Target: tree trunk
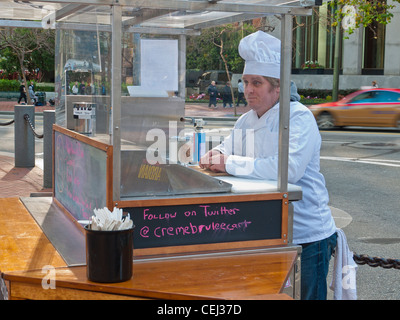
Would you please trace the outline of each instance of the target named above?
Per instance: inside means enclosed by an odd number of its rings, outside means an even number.
[[[234,109],[234,115],[237,116],[236,104],[235,103],[234,94],[230,76],[228,66],[225,58],[223,54],[223,46],[222,33],[226,30],[223,30],[220,34],[221,45],[219,46],[220,48],[220,56],[224,63],[225,69],[227,76],[227,78],[231,85],[230,88],[232,100],[233,105]]]
[[[32,104],[32,102],[29,94],[28,85],[25,73],[25,69],[23,63],[24,59],[24,55],[22,53],[22,56],[18,55],[18,57],[20,65],[21,72],[23,81],[25,85],[25,92],[27,99],[27,104],[30,105]]]
[[[334,101],[338,101],[339,89],[339,72],[340,68],[339,64],[340,60],[341,36],[341,23],[338,21],[336,28],[335,40],[334,59],[334,66],[333,81],[332,100]]]

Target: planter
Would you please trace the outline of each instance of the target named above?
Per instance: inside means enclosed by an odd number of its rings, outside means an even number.
[[[314,69],[304,69],[300,70],[299,74],[324,74],[324,69],[320,68],[316,68]]]

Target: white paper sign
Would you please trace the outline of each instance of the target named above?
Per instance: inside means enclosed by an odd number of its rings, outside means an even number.
[[[141,42],[141,86],[129,86],[128,89],[131,96],[168,96],[168,92],[173,92],[178,91],[178,85],[179,81],[178,76],[178,40],[142,39]]]

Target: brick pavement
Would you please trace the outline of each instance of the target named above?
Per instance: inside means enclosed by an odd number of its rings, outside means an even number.
[[[14,112],[14,106],[18,104],[17,101],[14,101],[8,100],[6,101],[0,101],[0,111],[10,112]],[[47,105],[45,106],[36,106],[35,108],[35,112],[41,112],[45,110],[54,110],[54,107],[51,107],[47,102]]]
[[[9,197],[29,197],[32,193],[50,192],[50,189],[43,189],[43,173],[42,169],[38,167],[28,168],[16,168],[14,165],[14,158],[0,153],[0,198]],[[202,103],[196,104],[190,103],[185,106],[185,116],[189,117],[193,117],[197,116],[202,117],[234,117],[234,108],[223,108],[221,104],[219,105],[217,109],[210,109],[207,104]],[[0,112],[13,112],[17,101],[0,101]],[[35,107],[35,112],[41,112],[44,110],[54,110],[54,108],[48,105],[46,106]],[[242,114],[250,110],[241,106],[236,109],[238,115]]]
[[[0,198],[13,197],[29,197],[32,193],[47,192],[51,190],[43,188],[43,171],[39,167],[27,168],[16,168],[14,165],[14,158],[8,156],[0,155]]]
[[[189,117],[193,117],[197,116],[202,117],[234,117],[234,108],[223,108],[221,103],[219,104],[217,109],[212,108],[208,108],[208,104],[204,103],[189,103],[185,105],[185,116]],[[237,116],[242,114],[248,111],[250,107],[244,107],[242,104],[240,107],[236,107],[236,112]]]
[[[185,107],[185,116],[190,117],[198,116],[209,117],[227,117],[234,116],[234,108],[223,108],[221,103],[219,104],[217,109],[212,108],[208,108],[208,104],[204,103],[188,103]],[[18,103],[14,101],[0,101],[0,111],[13,112],[14,110],[14,106]],[[45,110],[54,110],[54,108],[48,104],[45,106],[35,106],[35,112],[41,112]],[[249,110],[249,108],[242,105],[240,107],[236,107],[236,111],[237,115],[241,115]]]

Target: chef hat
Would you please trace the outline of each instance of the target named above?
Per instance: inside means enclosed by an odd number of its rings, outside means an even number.
[[[245,65],[243,74],[260,75],[280,79],[280,54],[281,44],[280,40],[262,31],[258,31],[247,36],[240,41],[239,48],[239,54],[245,61]]]

